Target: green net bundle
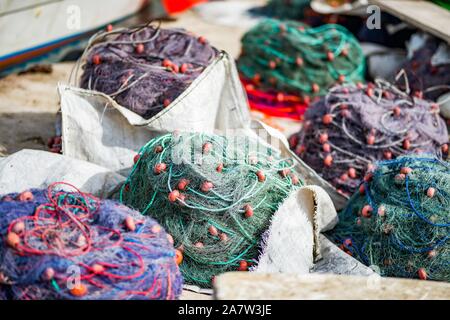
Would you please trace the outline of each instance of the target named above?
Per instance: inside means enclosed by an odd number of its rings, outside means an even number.
[[[285,19],[291,19],[295,20],[302,19],[305,13],[305,9],[309,8],[311,0],[269,0],[265,6],[257,8],[252,11],[258,14],[263,14],[269,16]]]
[[[282,21],[274,19],[266,19],[247,32],[242,39],[242,52],[237,64],[242,77],[248,80],[252,80],[255,85],[264,89],[290,93],[303,97],[308,101],[310,96],[320,96],[326,94],[328,88],[336,83],[349,82],[356,83],[364,80],[365,62],[361,47],[355,37],[346,29],[340,25],[328,24],[316,28],[312,28],[302,23],[291,21]]]
[[[450,282],[450,245],[449,241],[450,229],[450,163],[428,155],[418,155],[401,157],[396,159],[379,163],[377,169],[366,177],[359,192],[355,193],[344,210],[340,214],[340,222],[330,235],[341,248],[367,265],[378,266],[382,276],[416,278]]]
[[[254,263],[258,257],[262,235],[269,227],[271,218],[286,197],[302,183],[293,169],[293,159],[281,159],[279,151],[263,145],[248,137],[230,137],[208,134],[176,132],[158,137],[148,142],[135,158],[136,163],[130,175],[120,191],[120,201],[157,220],[173,238],[182,260],[180,268],[186,282],[209,288],[215,275],[231,270],[245,270]]]

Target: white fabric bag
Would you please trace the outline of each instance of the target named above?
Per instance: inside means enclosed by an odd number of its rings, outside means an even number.
[[[152,118],[147,120],[117,103],[105,94],[99,92],[81,89],[65,85],[59,85],[58,89],[60,96],[62,119],[63,153],[68,156],[94,163],[115,171],[131,167],[134,154],[149,140],[156,135],[177,130],[182,131],[199,131],[208,132],[247,127],[250,121],[250,116],[246,96],[239,79],[234,61],[227,53],[221,52],[218,56],[185,91],[166,108]]]
[[[34,188],[45,189],[51,184],[57,182],[66,182],[71,184],[83,192],[91,193],[99,197],[106,197],[115,189],[118,184],[122,183],[125,179],[124,177],[107,169],[94,164],[53,153],[42,151],[25,149],[4,158],[0,158],[0,195],[9,193],[18,192]]]

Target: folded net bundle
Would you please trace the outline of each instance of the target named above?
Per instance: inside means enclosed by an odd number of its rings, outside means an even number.
[[[150,25],[127,29],[120,29],[95,35],[91,40],[81,60],[85,61],[80,83],[81,88],[99,91],[111,96],[117,103],[133,111],[146,119],[150,118],[167,106],[183,92],[217,56],[218,51],[207,43],[204,37],[197,37],[183,29],[164,29]]]
[[[365,85],[339,85],[332,88],[326,96],[316,103],[310,106],[306,112],[304,125],[301,131],[291,136],[289,140],[291,149],[322,177],[329,182],[340,192],[346,195],[352,194],[358,186],[366,171],[372,167],[374,162],[385,159],[394,159],[401,155],[413,152],[424,152],[435,153],[441,150],[448,156],[448,132],[444,121],[439,115],[439,107],[435,104],[417,97],[408,95],[390,83],[382,81]]]
[[[435,100],[441,95],[450,91],[450,46],[444,42],[432,37],[427,37],[420,47],[412,51],[412,56],[402,65],[401,69],[405,70],[408,80],[407,85],[414,94],[419,96],[423,96],[428,99]]]
[[[0,296],[7,299],[176,299],[182,292],[182,278],[175,260],[175,251],[167,234],[154,220],[145,217],[120,203],[108,200],[100,200],[91,195],[76,190],[71,192],[61,191],[57,189],[63,185],[67,188],[66,184],[54,184],[46,190],[32,190],[17,194],[10,194],[0,198],[0,231],[1,235],[0,256]]]
[[[256,261],[263,232],[268,229],[272,216],[289,193],[302,183],[294,171],[292,159],[281,159],[277,150],[262,145],[247,137],[232,137],[195,133],[175,133],[156,137],[141,149],[132,172],[120,191],[120,198],[122,202],[158,220],[173,237],[175,244],[183,258],[180,268],[186,282],[209,288],[215,275],[232,270],[245,270]]]
[[[342,26],[328,24],[315,28],[311,28],[304,24],[292,21],[283,21],[272,19],[266,19],[245,34],[242,40],[242,52],[237,64],[243,80],[252,83],[257,90],[264,91],[268,97],[263,101],[251,98],[255,95],[249,92],[250,105],[264,104],[265,109],[276,109],[276,105],[270,102],[284,100],[283,97],[292,95],[297,97],[296,104],[303,104],[296,110],[294,105],[293,112],[297,111],[302,113],[313,97],[324,95],[329,87],[337,83],[348,82],[358,82],[363,80],[365,67],[364,58],[359,44],[352,34]]]
[[[269,0],[265,6],[261,7],[255,8],[251,10],[252,13],[265,15],[282,19],[291,19],[295,20],[302,19],[305,13],[305,10],[309,8],[311,0]]]
[[[382,276],[416,278],[450,282],[450,271],[449,267],[450,255],[450,163],[431,156],[419,155],[417,156],[402,156],[395,160],[383,161],[363,184],[365,191],[355,193],[344,210],[339,214],[340,222],[330,235],[341,248],[367,265],[378,266]]]

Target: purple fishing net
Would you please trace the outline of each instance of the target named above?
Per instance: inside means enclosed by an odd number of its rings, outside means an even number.
[[[417,95],[423,95],[424,97],[435,101],[441,95],[450,91],[450,47],[445,43],[433,37],[428,37],[420,48],[413,51],[412,57],[407,60],[401,68],[405,70],[407,76],[409,89]]]
[[[332,88],[326,96],[309,107],[305,115],[305,120],[303,129],[290,137],[290,148],[314,170],[335,187],[337,191],[347,195],[352,194],[358,187],[366,172],[371,170],[376,161],[386,159],[393,159],[401,155],[414,152],[433,153],[442,152],[448,155],[448,133],[444,120],[440,118],[438,105],[419,98],[408,95],[390,83],[378,80],[375,84],[336,86]]]
[[[60,184],[50,186],[48,190],[32,190],[0,197],[0,299],[97,299],[177,299],[182,292],[182,278],[175,260],[175,251],[166,232],[152,219],[141,215],[137,212],[117,202],[109,200],[100,200],[88,194],[83,194],[77,190],[73,192],[57,191]]]
[[[207,43],[205,37],[197,37],[183,29],[164,29],[150,25],[146,25],[130,29],[120,29],[95,35],[91,40],[82,58],[85,63],[83,67],[84,71],[81,77],[80,86],[86,89],[100,91],[110,96],[119,104],[133,111],[146,119],[151,118],[167,106],[183,92],[218,55],[218,51]]]

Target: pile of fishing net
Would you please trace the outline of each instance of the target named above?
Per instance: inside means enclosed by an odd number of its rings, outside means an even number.
[[[131,299],[175,299],[182,293],[182,279],[176,262],[175,251],[167,234],[154,220],[145,217],[120,203],[109,200],[100,200],[89,194],[85,194],[66,184],[56,184],[43,191],[35,189],[17,194],[9,194],[0,198],[0,232],[2,241],[0,247],[0,296],[6,299]],[[60,191],[59,187],[71,188],[75,191]]]
[[[209,45],[204,37],[197,37],[183,29],[164,29],[150,25],[146,25],[129,29],[120,29],[100,33],[92,38],[81,60],[85,62],[80,82],[82,88],[103,92],[111,97],[119,104],[148,119],[155,115],[166,107],[180,95],[216,57],[219,51]]]
[[[260,15],[265,15],[282,19],[287,19],[298,20],[304,18],[305,10],[309,8],[311,0],[269,0],[265,6],[261,7],[255,8],[250,11]]]
[[[157,220],[173,238],[175,245],[183,256],[180,266],[185,282],[203,287],[210,287],[214,276],[227,271],[246,270],[257,261],[262,235],[268,228],[273,215],[286,197],[302,183],[293,169],[293,159],[281,159],[279,152],[248,137],[228,137],[210,134],[176,132],[155,138],[142,148],[135,159],[136,163],[130,175],[120,191],[120,201]]]
[[[342,26],[329,24],[314,28],[309,27],[304,24],[292,21],[283,21],[272,19],[266,19],[247,32],[242,39],[242,51],[238,61],[238,67],[242,78],[247,82],[251,82],[256,89],[265,92],[268,97],[261,99],[255,99],[253,93],[249,91],[250,105],[256,109],[264,109],[276,108],[272,101],[283,101],[283,97],[291,95],[298,97],[295,103],[300,103],[304,106],[296,109],[304,113],[305,105],[309,104],[312,97],[325,95],[329,87],[337,83],[348,82],[352,83],[362,81],[364,77],[365,64],[363,55],[360,45],[353,35]],[[296,111],[295,106],[292,112]]]
[[[405,70],[408,81],[407,86],[417,95],[422,95],[428,99],[435,100],[441,95],[450,91],[450,47],[448,44],[428,35],[419,35],[412,36],[410,42],[409,50],[410,58],[400,67]]]
[[[444,121],[439,115],[439,106],[428,101],[407,94],[388,82],[382,81],[365,85],[339,85],[331,88],[328,94],[319,101],[309,107],[305,115],[304,125],[301,131],[289,137],[291,149],[323,178],[329,182],[340,192],[346,195],[350,195],[358,188],[360,181],[376,161],[394,159],[398,156],[413,152],[428,152],[434,154],[441,151],[448,157],[448,132]]]
[[[348,253],[367,265],[377,266],[382,276],[416,278],[450,282],[450,271],[449,267],[450,255],[450,163],[431,156],[418,155],[398,157],[398,159],[380,162],[376,169],[362,185],[364,191],[355,193],[344,210],[339,214],[340,222],[330,235],[339,246]]]

